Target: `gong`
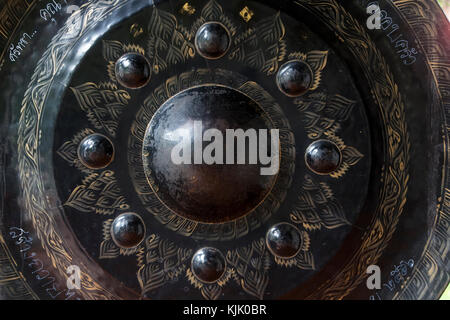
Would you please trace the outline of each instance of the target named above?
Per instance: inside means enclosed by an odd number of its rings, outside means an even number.
[[[435,0],[351,0],[242,1],[198,0],[181,1],[99,0],[8,0],[0,4],[0,121],[0,298],[5,299],[205,299],[209,300],[290,299],[438,299],[449,282],[449,221],[448,140],[450,60],[450,25]]]

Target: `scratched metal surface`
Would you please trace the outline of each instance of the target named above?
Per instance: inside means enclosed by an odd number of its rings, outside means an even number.
[[[159,242],[146,241],[139,252],[122,252],[110,245],[103,229],[119,211],[113,209],[111,214],[95,214],[95,203],[88,203],[88,213],[67,203],[74,190],[91,172],[81,171],[61,157],[61,147],[83,129],[98,130],[81,110],[73,89],[83,84],[113,81],[108,74],[104,40],[139,46],[149,53],[152,14],[158,9],[164,22],[169,21],[189,41],[188,32],[209,1],[189,1],[192,10],[182,9],[187,1],[161,1],[156,4],[146,1],[59,1],[61,9],[44,13],[47,1],[19,0],[0,2],[0,77],[0,127],[1,133],[0,156],[0,297],[7,299],[180,299],[184,298],[257,299],[295,298],[301,299],[436,299],[449,282],[448,233],[447,130],[449,55],[449,23],[434,1],[378,1],[383,13],[383,30],[365,30],[367,0],[328,1],[320,8],[312,1],[241,1],[219,2],[222,11],[212,11],[216,18],[236,28],[236,36],[243,36],[248,28],[257,28],[259,21],[280,11],[282,31],[276,41],[287,53],[320,50],[328,52],[328,63],[322,72],[322,81],[314,93],[329,95],[338,94],[355,102],[359,111],[341,124],[340,137],[364,156],[341,177],[313,177],[316,181],[328,184],[350,223],[343,227],[322,222],[320,230],[311,230],[299,223],[298,228],[307,233],[311,243],[308,251],[314,262],[299,259],[299,266],[285,267],[256,244],[269,225],[288,219],[299,190],[303,187],[303,176],[308,173],[301,162],[304,150],[310,141],[297,108],[308,99],[319,99],[317,95],[296,103],[279,94],[271,77],[247,60],[225,60],[206,64],[198,55],[153,74],[149,86],[140,92],[130,91],[131,101],[121,119],[115,144],[127,151],[132,126],[143,100],[169,78],[196,68],[225,69],[240,74],[264,87],[281,104],[293,130],[296,143],[296,168],[292,186],[280,210],[259,228],[237,239],[221,241],[188,237],[167,228],[156,220],[138,197],[129,174],[127,155],[119,157],[111,169],[114,173],[127,205],[140,213]],[[190,264],[179,258],[204,245],[219,247],[230,258],[245,247],[251,250],[244,273],[229,260],[229,278],[208,287],[189,275]],[[382,286],[379,291],[366,288],[365,264],[378,264],[382,271]],[[72,263],[82,268],[82,290],[68,290],[66,267]],[[384,63],[389,71],[382,75],[391,81],[388,88],[377,90],[386,83],[371,76],[374,60]],[[386,113],[390,120],[383,119],[377,111],[377,101],[384,106],[399,104],[404,107],[398,116]],[[338,25],[325,13],[334,11],[340,15],[348,14],[357,23]],[[70,24],[85,26],[80,35],[66,41],[62,32]],[[406,150],[406,161],[389,164],[386,159],[394,149]],[[398,46],[406,44],[417,52],[412,59],[406,60]],[[38,130],[30,135],[34,114],[41,106],[43,111],[38,118]],[[160,248],[155,265],[148,257],[152,244]],[[382,187],[390,170],[399,170],[392,184]],[[254,14],[248,22],[239,14],[244,7],[252,9]],[[380,202],[381,192],[392,196],[393,201]],[[367,48],[379,53],[364,61]],[[38,152],[37,163],[27,162]],[[33,166],[39,167],[39,175],[33,176]],[[63,62],[57,69],[51,61]],[[261,267],[265,258],[271,267]],[[278,52],[280,62],[287,58]],[[359,178],[360,189],[353,187]],[[359,24],[363,30],[351,29]]]

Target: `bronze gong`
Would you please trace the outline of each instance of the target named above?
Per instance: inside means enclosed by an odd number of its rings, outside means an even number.
[[[449,226],[448,123],[450,115],[450,31],[448,21],[435,0],[329,0],[261,1],[179,0],[155,1],[129,0],[5,0],[0,2],[0,215],[0,299],[373,299],[438,299],[449,282]],[[374,266],[379,266],[381,286],[372,289],[367,281]]]

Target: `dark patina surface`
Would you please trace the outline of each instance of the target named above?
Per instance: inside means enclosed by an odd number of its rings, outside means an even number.
[[[84,299],[151,298],[235,299],[313,298],[318,299],[403,299],[436,298],[448,282],[448,206],[446,105],[448,101],[448,22],[434,1],[380,1],[383,17],[380,31],[366,28],[368,0],[340,1],[212,1],[206,0],[145,2],[138,0],[68,1],[45,12],[47,3],[31,0],[13,0],[0,4],[0,76],[0,113],[1,127],[0,160],[0,270],[0,294],[1,298]],[[204,129],[280,129],[280,174],[273,176],[260,176],[261,165],[223,165],[193,164],[179,167],[170,162],[170,152],[175,143],[163,136],[197,120],[203,120]],[[87,286],[75,292],[66,289],[67,267],[75,262],[81,267]],[[383,290],[366,289],[366,267],[372,263],[381,266]],[[68,5],[79,5],[80,11],[67,12]]]

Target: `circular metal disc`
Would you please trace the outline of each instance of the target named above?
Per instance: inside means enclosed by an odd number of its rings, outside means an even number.
[[[365,299],[437,299],[449,282],[449,229],[448,134],[450,42],[449,24],[435,0],[380,1],[368,15],[369,0],[225,1],[212,0],[168,1],[114,0],[63,1],[7,0],[0,4],[0,193],[0,298],[5,299]],[[379,266],[381,288],[367,288],[367,277]],[[72,271],[79,270],[81,285],[77,290],[66,286]]]

